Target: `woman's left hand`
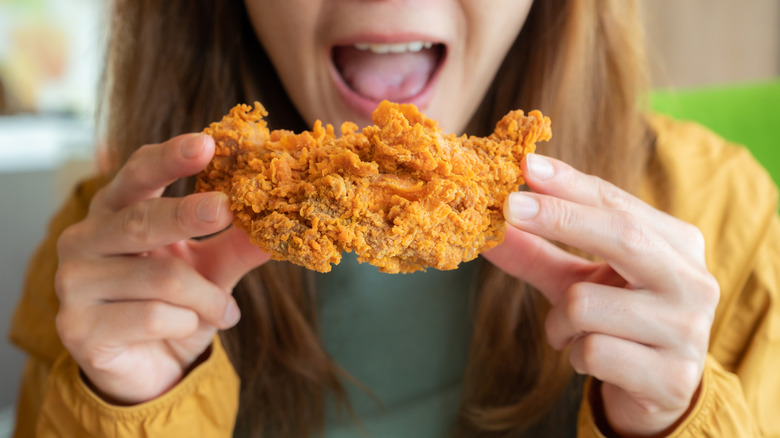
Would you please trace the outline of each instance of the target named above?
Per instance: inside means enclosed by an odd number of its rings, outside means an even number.
[[[578,373],[590,375],[601,381],[600,392],[605,417],[613,431],[621,435],[640,436],[658,434],[676,425],[695,402],[705,362],[710,331],[719,295],[719,285],[706,268],[703,236],[698,229],[654,208],[602,179],[584,174],[557,160],[532,154],[527,157],[523,166],[526,182],[533,192],[512,193],[505,206],[505,216],[509,225],[504,243],[485,254],[488,259],[507,273],[527,282],[541,291],[553,306],[546,319],[547,341],[556,349],[569,348],[570,363]],[[561,250],[549,241],[555,241],[599,256],[600,261],[590,261]]]

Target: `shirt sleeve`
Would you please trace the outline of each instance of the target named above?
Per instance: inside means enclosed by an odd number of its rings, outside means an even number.
[[[54,287],[54,276],[57,268],[56,245],[57,238],[66,227],[81,220],[86,216],[91,198],[109,180],[105,177],[99,177],[81,183],[50,223],[47,236],[39,246],[29,265],[24,291],[14,314],[10,332],[11,341],[28,354],[16,407],[17,414],[14,436],[18,438],[43,437],[206,437],[231,437],[238,407],[239,379],[218,337],[214,338],[210,355],[172,389],[162,396],[146,403],[128,407],[110,405],[92,392],[82,379],[78,366],[62,345],[56,332],[55,319],[59,306]]]
[[[670,436],[675,437],[763,437],[780,438],[780,373],[776,372],[780,357],[780,273],[777,265],[780,258],[780,221],[774,217],[764,242],[757,251],[755,269],[748,275],[741,293],[726,296],[719,312],[724,319],[711,344],[702,379],[702,390],[696,404],[688,416]],[[597,427],[591,402],[585,396],[581,406],[578,422],[579,437],[605,437]],[[587,395],[593,379],[589,379],[585,392]]]
[[[239,380],[217,336],[215,338],[210,356],[193,370],[175,387],[160,397],[146,403],[125,407],[108,404],[90,390],[81,377],[78,366],[68,354],[62,354],[53,367],[48,377],[35,427],[37,437],[95,437],[108,438],[131,437],[170,437],[175,436],[232,437],[238,405]],[[36,382],[24,382],[25,385],[36,385]],[[25,423],[24,419],[20,417],[20,423]]]
[[[760,433],[746,400],[745,393],[739,378],[734,374],[726,371],[712,356],[708,354],[702,378],[701,393],[695,405],[687,417],[668,437],[673,438],[722,437],[751,437],[774,436]],[[591,403],[586,397],[581,406],[578,421],[578,438],[606,438],[598,426]],[[585,388],[585,394],[589,393],[594,380],[590,377]]]
[[[707,242],[707,265],[720,284],[721,296],[713,324],[699,398],[687,416],[669,437],[757,437],[780,438],[780,372],[776,372],[780,361],[780,223],[777,212],[777,189],[769,176],[745,148],[732,145],[693,124],[682,124],[666,119],[656,119],[658,151],[661,173],[655,180],[667,182],[659,186],[681,195],[672,198],[668,212],[701,228]],[[594,408],[585,396],[579,411],[578,428],[580,437],[603,437],[594,418]]]

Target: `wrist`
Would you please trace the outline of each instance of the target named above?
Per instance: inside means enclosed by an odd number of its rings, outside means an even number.
[[[122,394],[115,395],[103,390],[91,380],[81,367],[78,368],[78,372],[81,379],[85,386],[97,397],[107,404],[120,407],[126,407],[133,406],[145,403],[160,397],[167,393],[174,388],[186,377],[200,365],[210,358],[212,351],[212,345],[209,345],[204,352],[199,355],[192,363],[183,370],[181,375],[164,388],[157,393],[139,400],[131,400],[122,397]]]
[[[600,432],[607,438],[629,438],[633,437],[652,438],[658,438],[668,436],[682,424],[689,416],[696,406],[702,391],[702,382],[700,382],[698,387],[692,396],[689,404],[687,408],[674,422],[655,433],[647,434],[620,433],[613,428],[608,419],[602,395],[603,385],[600,380],[593,378],[589,386],[589,390],[586,396],[590,405],[594,423]]]

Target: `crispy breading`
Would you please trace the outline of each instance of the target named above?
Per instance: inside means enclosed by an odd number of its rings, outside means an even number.
[[[270,131],[262,117],[268,115],[261,104],[236,106],[219,122],[213,123],[203,131],[215,139],[216,151],[213,160],[198,177],[197,191],[220,190],[230,197],[235,225],[245,231],[254,243],[277,259],[286,260],[325,273],[341,260],[341,251],[355,251],[360,261],[369,263],[388,273],[411,272],[429,267],[442,270],[452,269],[502,242],[505,230],[502,206],[509,193],[516,190],[523,182],[520,164],[525,155],[534,151],[536,142],[551,138],[550,120],[538,111],[512,111],[499,121],[493,134],[484,138],[443,134],[435,121],[425,117],[414,105],[385,102],[373,112],[374,125],[359,131],[355,124],[346,121],[341,127],[341,136],[335,136],[333,127],[317,121],[312,130],[298,134],[283,130]]]

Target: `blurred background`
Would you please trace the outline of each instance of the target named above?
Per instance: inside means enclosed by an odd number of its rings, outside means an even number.
[[[717,86],[743,82],[754,82],[777,78],[780,73],[780,2],[773,0],[640,0],[646,31],[654,83],[657,88],[680,88]]]
[[[0,335],[0,438],[8,436],[12,422],[13,408],[24,356],[7,341],[8,324],[22,287],[27,262],[44,232],[48,219],[78,179],[95,172],[95,110],[106,32],[104,0],[0,0]],[[653,70],[653,84],[659,90],[683,90],[765,82],[780,79],[780,2],[775,0],[641,0]]]
[[[21,291],[26,265],[44,231],[49,218],[75,181],[94,170],[94,117],[105,35],[104,0],[0,0],[0,438],[8,437],[13,423],[13,406],[24,359],[23,354],[7,341],[10,318]]]

